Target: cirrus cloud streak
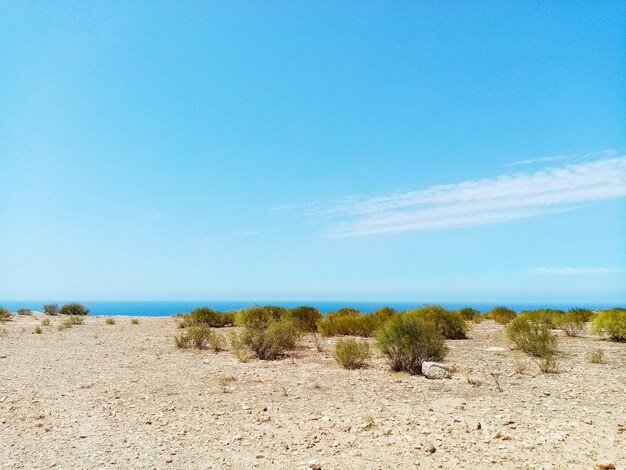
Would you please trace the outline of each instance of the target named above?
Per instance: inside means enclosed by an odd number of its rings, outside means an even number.
[[[381,234],[387,234],[488,224],[531,217],[569,210],[586,203],[626,197],[626,155],[560,167],[543,169],[532,173],[524,172],[484,179],[445,185],[439,185],[420,190],[399,192],[383,196],[367,197],[351,197],[329,203],[316,211],[316,215],[336,220],[325,235],[329,237],[348,237]]]

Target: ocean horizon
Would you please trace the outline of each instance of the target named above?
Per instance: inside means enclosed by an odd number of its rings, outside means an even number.
[[[276,305],[289,308],[305,305],[316,307],[324,314],[345,307],[355,308],[363,312],[371,312],[383,306],[387,306],[400,311],[429,304],[436,304],[452,310],[468,307],[474,308],[484,313],[495,306],[504,305],[518,312],[525,310],[544,308],[567,310],[573,308],[606,309],[621,306],[616,304],[583,302],[579,303],[538,302],[463,302],[409,301],[366,301],[334,300],[271,300],[256,301],[252,300],[178,300],[156,301],[128,300],[111,301],[95,300],[85,300],[80,302],[90,310],[90,315],[97,316],[172,316],[178,313],[186,313],[198,307],[209,307],[219,311],[237,310],[255,305]],[[0,300],[0,306],[15,311],[20,308],[28,308],[35,311],[41,311],[44,304],[55,303],[60,305],[71,301],[65,300]]]

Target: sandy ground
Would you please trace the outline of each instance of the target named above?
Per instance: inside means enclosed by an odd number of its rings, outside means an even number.
[[[143,318],[134,326],[128,317],[117,317],[116,325],[107,325],[103,317],[88,318],[86,324],[58,332],[59,317],[51,317],[53,326],[43,328],[43,335],[32,332],[43,316],[35,313],[0,324],[0,469],[72,468],[175,469],[266,468],[380,469],[435,468],[593,468],[597,464],[613,464],[626,469],[626,346],[590,337],[560,338],[560,374],[541,374],[532,359],[509,348],[498,325],[488,321],[474,327],[469,340],[449,341],[450,353],[445,361],[459,368],[450,380],[434,380],[389,371],[384,359],[378,355],[369,369],[349,372],[336,366],[330,352],[335,339],[325,340],[326,352],[318,353],[310,337],[290,358],[272,362],[239,362],[231,352],[185,351],[176,349],[172,337],[180,332],[173,318]],[[586,358],[588,350],[602,348],[608,362],[591,365]],[[523,374],[515,372],[515,362],[520,359],[529,366]]]

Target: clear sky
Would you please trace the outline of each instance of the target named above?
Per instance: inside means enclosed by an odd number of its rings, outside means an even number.
[[[207,1],[59,2],[4,1],[0,8],[0,299],[330,299],[450,301],[545,301],[626,302],[626,2],[369,2],[365,1],[265,2]]]

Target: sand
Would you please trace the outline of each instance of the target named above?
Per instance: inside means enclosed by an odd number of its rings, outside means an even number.
[[[231,352],[177,350],[172,337],[179,333],[174,318],[143,318],[134,326],[128,317],[116,317],[115,325],[107,325],[102,317],[87,318],[86,324],[59,332],[56,326],[63,318],[50,316],[53,324],[35,335],[34,328],[44,316],[35,313],[0,324],[0,469],[83,469],[106,468],[140,469],[303,468],[344,469],[471,468],[591,468],[600,463],[626,469],[626,346],[587,336],[570,338],[560,335],[560,373],[543,375],[530,357],[510,349],[498,325],[490,321],[474,326],[468,340],[448,341],[450,352],[445,362],[459,369],[450,379],[434,380],[390,371],[383,357],[377,355],[368,369],[351,371],[337,367],[330,352],[336,339],[323,340],[326,351],[319,353],[309,337],[292,356],[275,362],[239,362]],[[594,348],[602,348],[608,361],[602,364],[590,364],[585,355]],[[521,374],[514,369],[520,359],[529,368]]]

